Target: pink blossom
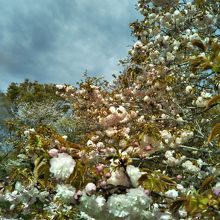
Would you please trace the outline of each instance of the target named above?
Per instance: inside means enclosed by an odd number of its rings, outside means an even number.
[[[110,137],[114,136],[117,132],[117,130],[111,127],[105,131],[106,135],[109,137]]]
[[[128,178],[125,173],[124,168],[121,167],[115,171],[112,172],[111,176],[107,181],[108,184],[111,184],[116,186],[118,185],[129,186],[129,183]]]
[[[82,195],[82,191],[78,190],[74,196],[74,197],[77,201]]]
[[[96,169],[98,172],[102,172],[105,166],[103,165],[105,164],[100,164],[96,166]]]
[[[177,179],[182,179],[183,178],[182,175],[177,175]]]
[[[99,148],[104,148],[105,146],[103,142],[99,142],[95,145]]]
[[[106,186],[107,182],[105,181],[101,181],[100,184],[100,186]]]
[[[150,191],[148,190],[144,190],[145,194],[149,196],[150,195]]]
[[[109,172],[105,174],[105,176],[106,178],[110,178],[111,177],[111,173]]]
[[[220,188],[214,188],[213,191],[214,195],[216,196],[220,196]]]
[[[151,145],[147,145],[146,147],[145,145],[145,150],[147,151],[151,151],[152,150],[152,146]]]
[[[91,194],[96,191],[96,185],[93,183],[89,183],[85,186],[85,190],[87,194]]]
[[[215,196],[220,196],[220,182],[216,184],[213,188],[214,189],[212,189]]]
[[[61,147],[60,152],[65,152],[66,150],[66,148],[65,147]]]
[[[59,151],[57,149],[53,148],[54,149],[50,149],[48,152],[51,157],[56,157],[57,156]]]

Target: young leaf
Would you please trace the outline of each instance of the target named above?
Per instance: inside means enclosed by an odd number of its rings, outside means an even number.
[[[186,201],[186,198],[180,198],[178,199],[172,203],[172,205],[170,207],[170,211],[174,214],[179,210],[181,206],[183,206]]]
[[[212,176],[207,177],[204,181],[203,181],[199,190],[201,192],[205,191],[206,190],[211,187],[212,181],[213,183],[214,177]]]
[[[206,51],[206,48],[202,41],[197,39],[195,39],[192,41],[192,45],[197,47],[204,51]]]
[[[215,96],[209,100],[207,104],[207,108],[214,106],[215,104],[219,104],[220,102],[220,95],[216,95],[218,96]]]
[[[211,142],[215,137],[219,136],[220,132],[220,123],[217,123],[212,129],[212,130],[208,138],[208,142]]]

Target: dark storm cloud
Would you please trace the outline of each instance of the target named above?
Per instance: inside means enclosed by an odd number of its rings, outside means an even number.
[[[130,36],[129,23],[137,18],[134,5],[136,1],[132,0],[54,0],[0,0],[0,81],[0,89],[5,89],[10,82],[20,82],[27,78],[44,82],[71,83],[81,80],[81,75],[86,69],[92,75],[104,75],[107,79],[111,79],[111,74],[118,72],[118,60],[126,56],[128,48],[127,46],[132,44],[132,40]]]

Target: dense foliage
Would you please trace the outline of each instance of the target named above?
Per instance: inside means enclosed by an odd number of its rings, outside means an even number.
[[[144,19],[131,24],[132,34],[138,39],[129,51],[127,59],[120,61],[125,70],[110,83],[95,77],[87,77],[76,87],[65,85],[43,85],[26,81],[20,85],[10,84],[6,96],[12,104],[12,120],[6,122],[10,133],[13,137],[10,142],[14,149],[2,155],[1,172],[2,183],[0,198],[0,214],[6,218],[29,219],[118,219],[130,220],[137,219],[220,219],[220,134],[219,107],[220,97],[219,93],[220,53],[219,31],[220,21],[220,1],[210,0],[179,1],[175,0],[139,0],[137,7]]]

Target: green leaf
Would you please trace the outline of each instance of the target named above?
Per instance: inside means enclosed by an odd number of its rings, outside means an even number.
[[[36,135],[35,141],[35,145],[38,147],[42,147],[42,143],[41,139],[39,135]]]
[[[188,196],[186,201],[185,204],[186,211],[191,214],[194,214],[204,212],[208,207],[209,199],[208,197],[204,197],[199,195],[197,196]]]
[[[49,170],[49,161],[43,156],[45,155],[40,155],[42,156],[37,157],[34,162],[35,168],[34,166],[33,174],[36,181],[40,183],[43,187],[46,187],[46,185],[50,175]]]
[[[143,186],[144,188],[154,192],[164,192],[170,189],[175,188],[176,184],[176,182],[174,181],[169,177],[156,172],[153,173],[145,174],[143,174],[139,179],[139,184]]]
[[[205,0],[194,0],[194,2],[197,6],[201,6],[205,5]]]

